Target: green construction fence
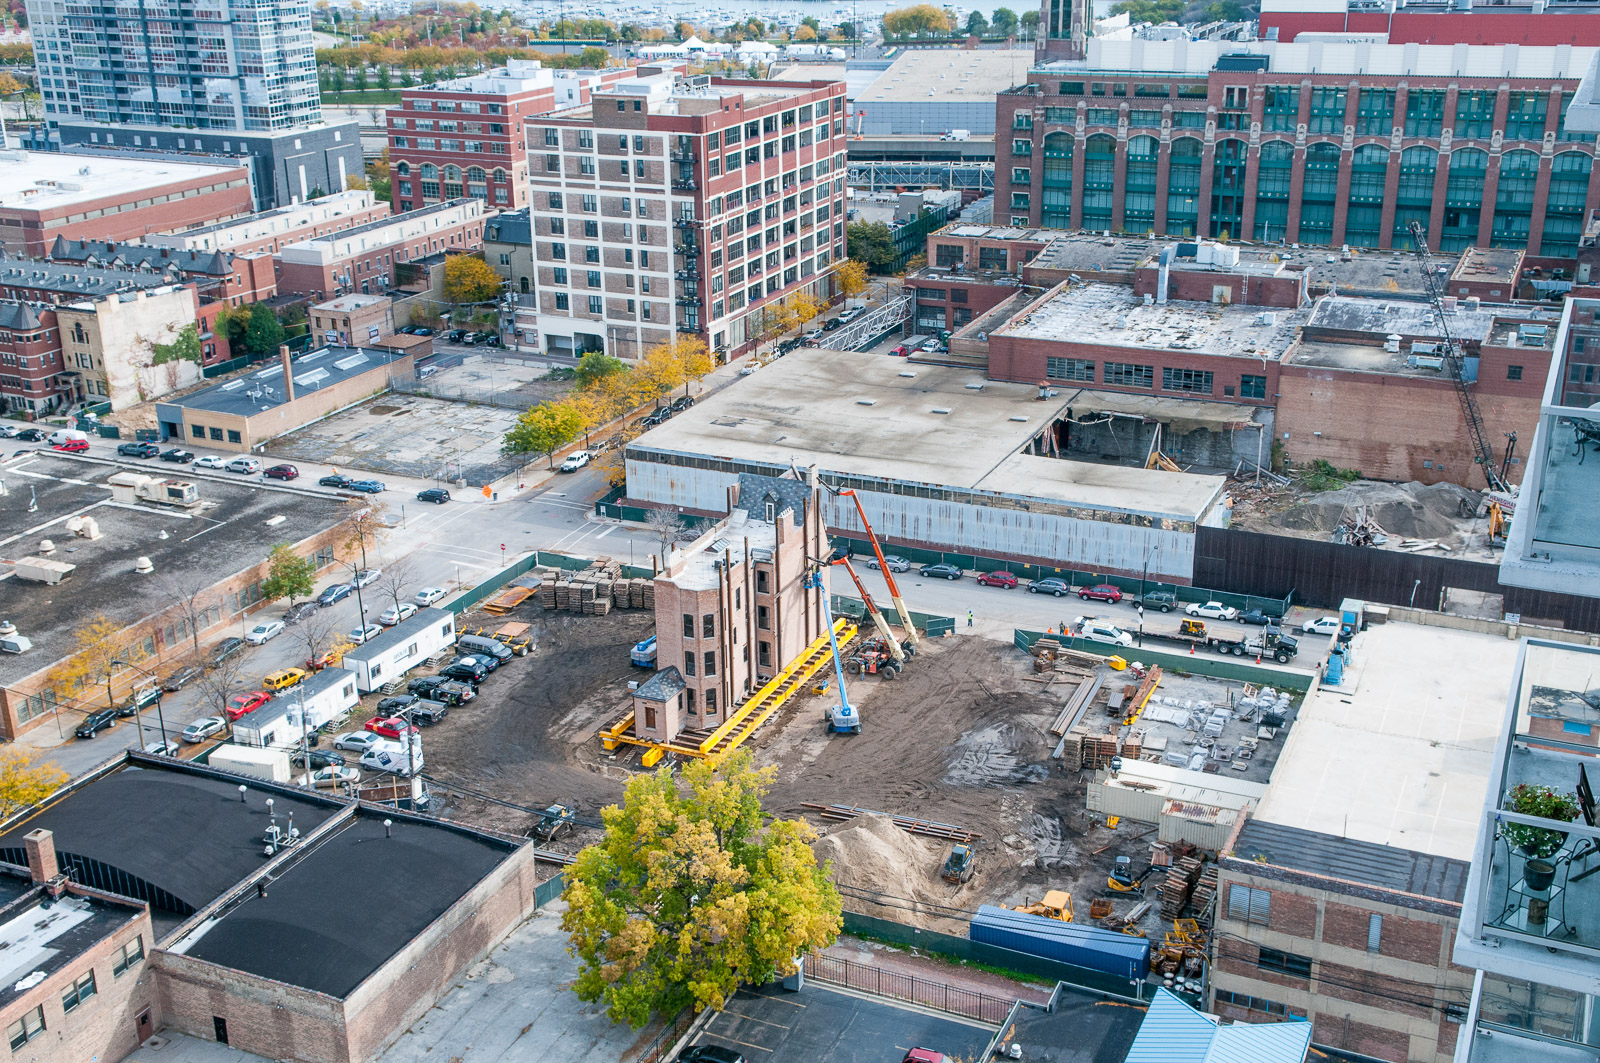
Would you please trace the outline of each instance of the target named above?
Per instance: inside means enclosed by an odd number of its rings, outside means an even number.
[[[1025,652],[1031,652],[1033,646],[1039,639],[1047,636],[1061,642],[1066,648],[1102,656],[1117,654],[1127,660],[1160,665],[1165,671],[1195,674],[1223,680],[1245,682],[1304,692],[1310,688],[1312,675],[1307,672],[1283,670],[1258,666],[1249,658],[1224,657],[1213,653],[1186,653],[1157,650],[1148,647],[1120,648],[1105,643],[1074,637],[1014,629],[1014,645]],[[1316,650],[1310,650],[1314,662]]]
[[[931,638],[954,632],[955,618],[924,613],[913,610],[910,613],[913,624]],[[864,619],[866,615],[865,603],[856,598],[833,594],[830,597],[830,608],[835,616],[847,616],[858,621]]]

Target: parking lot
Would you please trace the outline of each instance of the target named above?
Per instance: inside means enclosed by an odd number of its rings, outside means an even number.
[[[896,1063],[912,1047],[929,1048],[957,1060],[977,1060],[995,1032],[991,1027],[821,987],[812,981],[800,992],[788,992],[777,986],[740,990],[721,1013],[714,1015],[695,1043],[717,1045],[737,1051],[753,1063]]]
[[[555,364],[492,348],[470,347],[436,340],[434,358],[419,371],[419,377],[413,382],[402,382],[396,386],[408,392],[464,402],[482,403],[521,410],[565,395],[573,386],[570,381],[554,381],[544,379]]]

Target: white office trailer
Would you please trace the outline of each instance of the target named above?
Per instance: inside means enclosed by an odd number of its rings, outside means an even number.
[[[452,645],[456,638],[455,614],[446,609],[430,608],[421,610],[410,618],[346,653],[343,658],[343,667],[355,675],[357,689],[362,693],[369,693],[403,676],[405,672]]]
[[[359,701],[355,675],[344,667],[324,669],[308,677],[298,685],[283,692],[234,724],[234,741],[239,744],[262,747],[297,747],[306,735],[347,714]]]

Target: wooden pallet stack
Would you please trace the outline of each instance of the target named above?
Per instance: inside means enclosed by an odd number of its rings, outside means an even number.
[[[1094,735],[1086,735],[1082,742],[1081,768],[1092,770],[1107,766],[1112,758],[1119,755],[1119,738],[1114,732]]]
[[[1178,860],[1166,877],[1162,892],[1162,919],[1167,920],[1178,918],[1182,913],[1191,896],[1202,869],[1202,860],[1194,856],[1184,856]]]
[[[1205,913],[1217,890],[1218,870],[1216,865],[1212,864],[1205,868],[1193,890],[1189,902],[1191,910],[1198,915]]]

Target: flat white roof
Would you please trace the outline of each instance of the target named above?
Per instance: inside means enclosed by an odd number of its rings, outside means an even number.
[[[1500,636],[1393,622],[1371,627],[1354,639],[1354,662],[1340,688],[1323,688],[1299,710],[1274,768],[1266,797],[1254,815],[1254,819],[1462,860],[1472,859],[1497,741],[1502,730],[1519,644]],[[1323,660],[1328,646],[1323,637],[1305,636],[1301,647]]]
[[[635,439],[629,448],[768,463],[783,468],[816,465],[823,471],[1007,495],[1041,502],[1190,521],[1203,517],[1225,488],[1223,477],[1104,465],[1021,454],[1025,446],[1065,412],[1073,391],[1040,402],[1036,386],[992,381],[970,369],[919,364],[880,355],[801,347]]]
[[[974,99],[991,101],[996,94],[1025,83],[1035,57],[1032,48],[1025,50],[907,50],[853,99],[858,103],[891,101],[924,102],[930,99]]]
[[[1269,73],[1354,74],[1373,76],[1560,78],[1579,79],[1600,50],[1592,47],[1516,45],[1423,45],[1311,40],[1306,42],[1088,39],[1085,60],[1054,60],[1037,68],[1055,76],[1071,71],[1159,72],[1203,76],[1213,71],[1220,55],[1246,53],[1270,56]]]
[[[114,196],[125,199],[137,192],[178,182],[212,177],[220,180],[241,167],[98,155],[51,152],[0,151],[0,207],[52,210],[78,203]]]

